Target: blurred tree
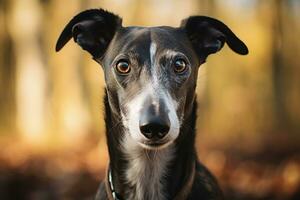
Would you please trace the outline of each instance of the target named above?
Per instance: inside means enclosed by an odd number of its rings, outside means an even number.
[[[287,115],[285,107],[285,98],[286,94],[285,89],[285,78],[284,73],[285,71],[284,66],[283,49],[284,45],[283,24],[282,22],[283,18],[283,14],[282,12],[283,8],[283,4],[288,1],[278,0],[273,0],[272,2],[273,12],[271,12],[272,16],[271,18],[272,20],[272,48],[271,54],[273,70],[273,79],[274,89],[275,101],[274,108],[277,117],[277,121],[276,125],[278,130],[281,131],[286,129],[288,121],[287,120]]]
[[[25,138],[34,141],[40,138],[45,128],[45,111],[46,73],[43,61],[42,60],[42,50],[38,39],[41,37],[41,11],[39,1],[35,0],[22,1],[14,0],[9,2],[10,4],[8,16],[10,20],[8,27],[10,34],[12,38],[15,52],[16,68],[16,91],[17,113],[17,125],[19,130]]]
[[[14,85],[15,87],[15,70],[14,55],[12,39],[8,31],[9,16],[8,18],[7,13],[8,15],[9,1],[7,0],[1,0],[0,3],[0,47],[1,45],[0,52],[0,137],[3,133],[7,134],[11,132],[16,132],[14,131],[15,123],[15,90]]]

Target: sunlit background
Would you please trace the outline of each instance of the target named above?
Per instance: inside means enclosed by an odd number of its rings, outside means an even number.
[[[121,0],[0,0],[0,170],[0,200],[89,199],[94,195],[99,181],[103,178],[108,158],[105,139],[102,96],[104,87],[102,68],[75,44],[71,41],[60,53],[55,53],[54,48],[57,38],[68,21],[79,12],[86,9],[101,7],[118,14],[123,18],[123,25],[155,26],[160,25],[178,26],[181,20],[191,15],[208,15],[219,19],[227,24],[249,47],[250,52],[249,56],[238,56],[226,46],[218,54],[210,56],[207,63],[200,67],[197,90],[199,106],[197,128],[197,145],[200,159],[217,177],[222,186],[228,200],[242,199],[267,200],[293,200],[300,199],[300,38],[300,0],[294,0]]]

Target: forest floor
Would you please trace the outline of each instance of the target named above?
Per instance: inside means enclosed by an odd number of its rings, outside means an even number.
[[[62,200],[84,200],[92,199],[97,189],[99,182],[104,176],[108,158],[106,150],[94,140],[90,140],[84,144],[77,148],[68,149],[46,150],[44,149],[37,151],[30,148],[21,142],[13,142],[9,140],[1,143],[2,149],[0,152],[0,199],[7,200],[51,200],[55,199]],[[201,155],[201,161],[215,174],[221,185],[225,194],[226,200],[300,200],[300,147],[296,142],[282,143],[282,138],[278,145],[269,144],[264,151],[253,154],[226,148],[222,149],[207,147]],[[284,147],[279,145],[284,143]]]

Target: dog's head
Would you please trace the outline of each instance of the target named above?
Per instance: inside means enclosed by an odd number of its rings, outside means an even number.
[[[99,9],[85,11],[77,15],[68,23],[57,41],[56,50],[59,51],[71,38],[85,50],[89,52],[97,62],[101,64],[104,70],[108,98],[111,111],[115,114],[121,116],[123,124],[131,138],[137,143],[146,148],[155,148],[164,147],[171,143],[178,137],[182,122],[191,112],[195,95],[196,82],[199,66],[204,63],[208,55],[218,52],[225,43],[236,53],[244,55],[248,53],[246,45],[223,23],[215,19],[203,16],[192,16],[182,21],[181,26],[176,28],[164,26],[160,27],[123,27],[121,18],[109,12]]]

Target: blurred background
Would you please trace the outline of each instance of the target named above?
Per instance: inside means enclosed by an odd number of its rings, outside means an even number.
[[[73,16],[84,9],[101,7],[118,14],[123,17],[123,25],[153,26],[162,25],[178,26],[181,20],[191,15],[208,15],[219,19],[227,24],[249,47],[250,52],[249,56],[240,56],[234,53],[226,46],[218,54],[210,56],[207,63],[201,66],[197,89],[199,106],[197,128],[197,147],[200,159],[217,176],[228,200],[272,200],[293,200],[300,199],[300,50],[300,0],[294,0],[163,0],[21,0],[0,0],[0,184],[0,200],[91,199],[95,194],[99,181],[103,178],[108,158],[105,139],[102,96],[104,87],[103,74],[100,66],[91,60],[90,56],[72,42],[68,43],[61,52],[55,53],[54,48],[56,40],[64,27]]]

